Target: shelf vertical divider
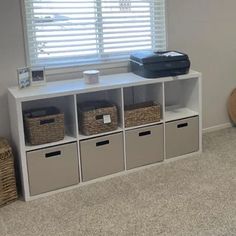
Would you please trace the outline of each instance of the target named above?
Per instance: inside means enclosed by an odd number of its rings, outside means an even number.
[[[124,112],[125,114],[124,109],[125,109],[124,100],[124,88],[121,88],[121,104],[122,120],[122,127],[123,133],[122,131],[123,137],[123,145],[124,161],[124,166],[125,170],[127,170],[126,161],[127,163],[126,158],[126,144],[125,129],[125,116]]]
[[[27,201],[30,199],[29,184],[27,166],[26,154],[25,145],[24,124],[23,123],[22,102],[23,101],[17,100],[10,94],[8,94],[9,111],[10,115],[11,132],[12,136],[12,140],[15,146],[14,147],[17,151],[18,153],[15,160],[17,160],[17,164],[18,164],[20,168],[21,182],[21,187],[24,200]]]
[[[79,121],[78,116],[77,101],[77,96],[78,95],[74,94],[74,106],[76,118],[75,121],[76,133],[77,143],[78,159],[79,167],[78,165],[79,174],[80,182],[82,182],[82,168],[81,163],[82,165],[81,161],[80,150],[79,132]]]
[[[165,113],[166,109],[165,106],[166,108],[165,101],[166,103],[165,94],[165,82],[162,82],[162,105],[163,103],[162,111],[163,127],[163,140],[164,148],[163,146],[164,150],[164,162],[166,158],[166,131],[165,133],[166,125],[166,118]]]

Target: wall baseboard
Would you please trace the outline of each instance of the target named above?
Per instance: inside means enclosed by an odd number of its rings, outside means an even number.
[[[207,133],[220,130],[223,129],[232,127],[232,125],[229,121],[228,123],[226,123],[215,126],[210,127],[203,129],[203,134],[206,133]]]

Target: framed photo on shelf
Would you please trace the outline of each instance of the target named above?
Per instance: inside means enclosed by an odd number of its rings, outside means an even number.
[[[22,68],[18,68],[17,71],[18,85],[20,89],[22,89],[30,86],[31,81],[30,76],[30,68],[26,67]]]
[[[32,67],[30,71],[30,75],[31,85],[33,86],[42,85],[46,83],[45,72],[45,68],[43,67]]]

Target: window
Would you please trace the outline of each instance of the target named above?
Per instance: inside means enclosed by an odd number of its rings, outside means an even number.
[[[24,0],[25,7],[29,62],[33,66],[51,66],[80,64],[127,59],[130,53],[137,50],[164,50],[166,47],[165,22],[165,0]]]

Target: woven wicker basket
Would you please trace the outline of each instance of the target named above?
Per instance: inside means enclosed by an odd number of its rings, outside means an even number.
[[[91,135],[116,130],[118,126],[118,118],[117,109],[116,105],[110,103],[106,101],[89,101],[91,102],[86,102],[79,104],[78,103],[79,123],[79,128],[81,133],[85,135]],[[104,123],[104,116],[106,116],[110,117],[110,122],[106,123],[105,121]]]
[[[7,141],[6,139],[0,138],[0,206],[7,204],[17,199],[17,194],[15,176],[14,165],[14,161],[12,153],[12,150]]]
[[[160,106],[160,104],[152,102],[143,102],[145,103],[140,103],[132,105],[126,106],[125,109],[124,113],[125,117],[125,127],[129,127],[141,125],[150,123],[159,122],[161,117]]]
[[[24,120],[26,139],[29,144],[33,145],[37,145],[46,143],[55,142],[64,139],[65,134],[64,123],[64,114],[59,112],[58,108],[53,107],[49,107],[47,108],[35,109],[24,112]]]

